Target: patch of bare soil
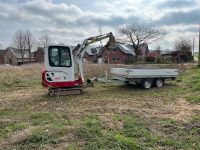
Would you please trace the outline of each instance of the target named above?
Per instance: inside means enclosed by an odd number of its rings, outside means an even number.
[[[174,102],[164,103],[162,99],[157,98],[153,98],[143,97],[142,100],[136,99],[138,98],[130,99],[132,98],[117,100],[118,99],[110,101],[109,99],[96,101],[93,100],[81,102],[80,101],[81,105],[77,105],[75,109],[74,106],[72,112],[81,113],[87,113],[102,114],[101,118],[105,121],[103,122],[109,122],[105,119],[111,120],[109,118],[110,116],[106,114],[117,113],[124,113],[129,112],[129,111],[138,113],[139,115],[143,115],[149,117],[153,117],[171,119],[177,121],[179,121],[188,122],[191,117],[195,114],[195,110],[200,111],[200,105],[196,104],[191,104],[183,99],[179,98],[175,101]]]
[[[195,110],[200,111],[200,105],[195,104],[191,104],[183,99],[179,98],[174,102],[165,104],[163,103],[155,103],[146,107],[140,108],[136,108],[137,111],[141,113],[151,117],[155,117],[162,118],[171,119],[175,121],[177,121],[188,122],[195,113]]]
[[[31,127],[24,129],[11,134],[6,140],[7,141],[4,141],[0,142],[0,146],[1,148],[9,146],[11,144],[12,144],[25,141],[31,134],[31,132],[37,127]]]
[[[9,141],[9,143],[13,143],[22,142],[26,140],[31,134],[31,130],[32,131],[37,127],[30,127],[28,128],[27,128],[23,130],[19,131],[14,134],[10,136]]]
[[[195,110],[200,111],[200,105],[194,104],[190,104],[186,101],[184,99],[178,98],[176,102],[174,103],[169,104],[165,106],[165,110],[166,110],[168,111],[164,112],[163,117],[169,118],[176,121],[181,121],[185,122],[189,121],[189,120],[193,114],[194,114]],[[162,117],[162,112],[161,115]]]
[[[34,96],[40,94],[41,96],[43,92],[44,94],[44,91],[42,90],[35,90],[27,88],[27,89],[20,90],[16,90],[7,92],[0,92],[0,108],[5,109],[3,108],[7,108],[10,105],[16,101],[19,103],[23,103],[24,101],[28,102],[27,101],[33,100]]]
[[[98,115],[100,119],[106,127],[114,129],[114,128],[117,129],[122,129],[123,127],[123,122],[117,121],[113,119],[113,113],[106,113],[102,114],[98,114]]]

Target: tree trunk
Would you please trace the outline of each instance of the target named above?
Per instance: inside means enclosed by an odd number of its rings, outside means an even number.
[[[137,64],[138,60],[138,56],[139,55],[135,54],[135,61]]]
[[[22,64],[24,64],[24,56],[22,56]]]
[[[32,59],[31,50],[29,48],[29,63],[33,62],[32,61]]]
[[[147,61],[148,51],[146,48],[145,53],[144,63],[145,65]]]

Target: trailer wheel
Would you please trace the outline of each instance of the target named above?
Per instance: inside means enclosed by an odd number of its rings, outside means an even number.
[[[164,84],[164,80],[162,79],[156,79],[155,82],[155,86],[159,88],[163,87]]]
[[[150,89],[152,85],[152,81],[150,80],[144,80],[142,83],[143,88],[148,89]]]

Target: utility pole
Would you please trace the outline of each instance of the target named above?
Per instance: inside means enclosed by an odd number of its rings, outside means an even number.
[[[194,57],[194,52],[195,42],[195,38],[193,38],[193,50],[192,53]]]
[[[192,54],[192,60],[194,63],[194,56],[195,58],[194,53],[195,42],[195,38],[194,36],[193,41]]]
[[[101,23],[99,17],[98,20],[98,24],[99,34],[102,35],[102,28]],[[103,47],[102,42],[101,40],[100,43],[101,47]]]
[[[199,27],[199,45],[198,58],[198,67],[200,67],[200,25]]]

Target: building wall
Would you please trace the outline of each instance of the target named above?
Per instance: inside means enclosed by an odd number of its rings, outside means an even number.
[[[24,60],[21,59],[23,58],[17,58],[17,62],[18,64],[16,65],[21,65],[25,64],[32,63],[34,62],[34,58],[29,59],[31,58],[24,58]],[[23,61],[24,61],[24,62],[23,63]]]
[[[102,54],[102,59],[104,63],[108,63],[108,60],[110,64],[124,64],[128,62],[129,60],[129,56],[123,52],[117,47],[117,48],[105,50]]]
[[[0,57],[0,64],[4,64],[4,54],[1,54]]]
[[[7,50],[4,55],[4,64],[18,65],[18,62],[16,56],[9,50]]]
[[[42,50],[39,50],[34,53],[34,57],[36,62],[44,62],[44,54]]]
[[[98,63],[98,60],[97,55],[90,55],[86,53],[84,54],[84,58],[87,62],[92,63]]]

